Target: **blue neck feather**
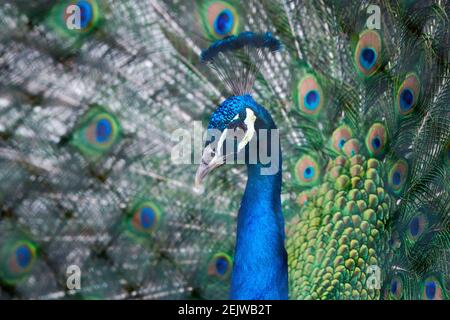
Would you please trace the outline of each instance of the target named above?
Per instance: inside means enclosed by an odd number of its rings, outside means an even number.
[[[231,299],[272,299],[288,299],[288,285],[287,256],[284,244],[285,237],[284,226],[284,221],[281,210],[281,151],[280,153],[280,169],[276,175],[260,175],[261,164],[248,165],[248,179],[238,216],[237,237],[232,279]]]

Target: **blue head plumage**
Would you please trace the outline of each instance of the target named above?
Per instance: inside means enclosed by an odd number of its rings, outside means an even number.
[[[264,147],[264,156],[271,156],[272,138],[274,143],[278,143],[278,136],[274,136],[270,129],[276,129],[275,123],[267,110],[262,106],[256,103],[251,95],[232,96],[223,101],[219,106],[212,114],[209,122],[205,149],[203,153],[202,160],[196,175],[196,184],[199,185],[205,176],[216,168],[226,163],[237,162],[238,157],[241,157],[248,166],[259,168],[274,164],[272,162],[261,164],[260,159],[261,151]],[[259,140],[261,129],[265,129],[263,133],[266,140],[266,144],[250,143],[252,141]],[[249,146],[255,147],[253,155],[257,156],[251,159]],[[282,159],[276,158],[276,164],[278,169]],[[273,157],[278,157],[275,153]],[[279,143],[275,145],[279,147]]]
[[[265,108],[255,102],[251,95],[244,95],[240,96],[232,96],[228,98],[222,103],[218,107],[213,113],[208,124],[208,129],[217,129],[221,131],[236,124],[232,121],[238,116],[242,121],[245,116],[245,108],[251,109],[256,116],[258,123],[258,128],[262,128],[269,129],[276,128],[274,123],[270,115]]]

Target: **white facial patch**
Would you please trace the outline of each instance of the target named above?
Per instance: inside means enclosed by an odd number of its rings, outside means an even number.
[[[240,142],[238,145],[238,152],[242,150],[250,141],[254,135],[255,131],[254,125],[256,120],[256,117],[254,113],[251,109],[247,108],[246,109],[246,117],[244,121],[247,127],[247,130],[244,137]]]

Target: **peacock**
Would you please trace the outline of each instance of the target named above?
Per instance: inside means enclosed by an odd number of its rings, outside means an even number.
[[[321,0],[158,0],[140,1],[118,0],[4,1],[0,7],[0,299],[338,299],[433,300],[450,298],[450,5],[447,1]],[[262,161],[249,162],[251,143],[271,155],[279,167],[274,174],[261,174],[270,165]],[[189,161],[174,162],[180,131],[191,138],[181,143],[187,148]],[[230,132],[238,132],[242,142],[228,150]],[[220,166],[219,160],[236,159],[243,154],[242,164]],[[72,270],[78,270],[79,284],[74,283]]]

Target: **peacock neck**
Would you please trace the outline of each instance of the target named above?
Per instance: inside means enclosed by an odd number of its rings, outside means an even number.
[[[261,175],[261,165],[247,165],[248,171],[248,179],[238,216],[236,248],[232,278],[231,299],[287,299],[288,295],[287,262],[287,257],[284,244],[285,237],[284,230],[284,222],[281,210],[281,169],[274,175]]]

